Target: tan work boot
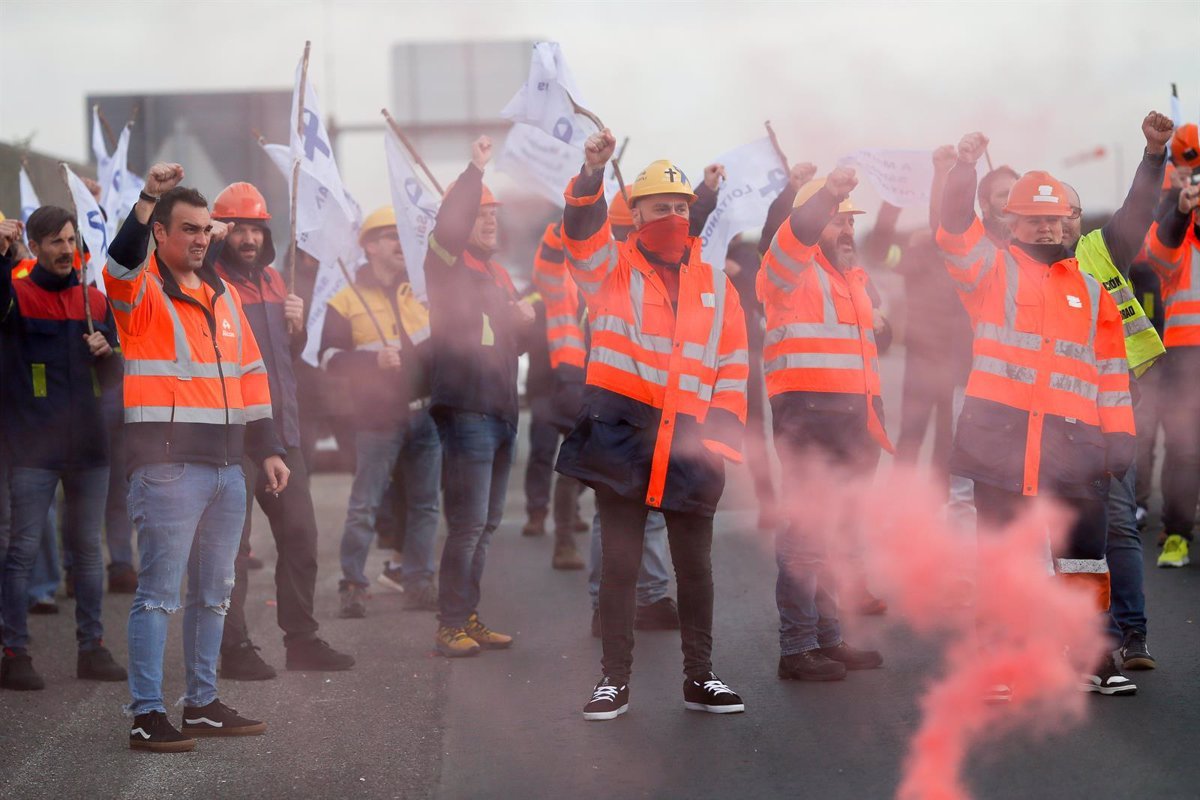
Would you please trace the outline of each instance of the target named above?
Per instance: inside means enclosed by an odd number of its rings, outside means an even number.
[[[439,626],[435,639],[437,650],[444,656],[450,658],[467,657],[477,655],[481,649],[480,644],[468,635],[463,627],[455,627]]]
[[[552,562],[552,568],[559,570],[580,570],[584,568],[584,561],[575,544],[569,529],[565,531],[556,531],[555,547]]]
[[[480,620],[477,613],[473,613],[468,619],[465,629],[466,634],[481,647],[485,649],[502,649],[510,647],[514,641],[513,637],[490,630]]]

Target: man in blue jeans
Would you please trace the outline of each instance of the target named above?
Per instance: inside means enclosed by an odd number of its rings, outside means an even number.
[[[413,610],[434,610],[433,568],[441,463],[440,444],[428,408],[429,311],[413,292],[392,206],[385,206],[366,216],[358,235],[367,260],[354,278],[354,284],[339,291],[328,303],[322,334],[320,363],[330,374],[344,376],[350,387],[356,425],[356,465],[341,543],[342,579],[339,586],[342,618],[364,618],[369,581],[364,571],[380,508],[398,462],[406,496],[406,539],[399,582],[406,594],[406,605]]]
[[[483,170],[492,155],[492,143],[485,135],[473,143],[471,163],[445,194],[430,241],[424,270],[429,288],[433,352],[432,412],[440,431],[446,468],[445,504],[448,533],[440,566],[438,650],[447,657],[473,656],[482,648],[499,649],[511,646],[513,637],[490,630],[479,618],[480,586],[490,539],[501,521],[517,426],[517,360],[531,334],[535,313],[528,302],[519,299],[507,271],[491,258],[498,246],[497,202],[482,182]]]
[[[194,736],[232,736],[264,733],[267,724],[243,717],[218,699],[216,671],[246,509],[244,454],[262,465],[266,491],[277,495],[287,488],[289,472],[272,420],[268,374],[237,294],[204,259],[214,232],[224,234],[224,226],[212,220],[204,196],[182,185],[183,167],[159,163],[150,168],[142,195],[112,243],[103,278],[119,329],[125,364],[124,384],[126,464],[130,472],[129,515],[138,532],[139,566],[138,585],[128,622],[132,724],[129,731],[129,748],[160,752],[182,752],[194,749]],[[168,720],[162,694],[163,660],[170,616],[180,609],[180,585],[186,573],[188,587],[183,617],[183,643],[186,684],[181,732]],[[156,249],[145,257],[152,234]]]
[[[121,361],[114,351],[117,340],[114,319],[100,290],[82,285],[76,268],[76,222],[69,210],[43,205],[28,218],[29,245],[37,262],[27,276],[12,280],[14,244],[19,238],[20,222],[0,221],[0,356],[3,360],[3,425],[10,468],[11,534],[3,562],[2,615],[3,658],[0,662],[0,687],[17,690],[39,690],[45,688],[28,652],[28,590],[34,562],[43,540],[47,516],[61,482],[65,493],[64,544],[73,557],[78,653],[77,678],[121,682],[127,675],[103,645],[101,614],[104,570],[101,543],[101,526],[108,480],[107,448],[99,398],[100,387],[120,381]]]

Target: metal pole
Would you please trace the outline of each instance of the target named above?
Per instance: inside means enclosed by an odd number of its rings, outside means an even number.
[[[391,130],[407,149],[413,158],[429,179],[439,195],[444,196],[444,190],[424,160],[387,109],[383,108],[381,112]]]

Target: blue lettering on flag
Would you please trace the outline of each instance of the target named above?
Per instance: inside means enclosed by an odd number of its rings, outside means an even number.
[[[405,180],[404,187],[406,194],[413,206],[432,219],[436,217],[437,213],[435,209],[427,207],[423,207],[420,202],[423,193],[423,189],[419,182],[414,178],[409,178]]]
[[[100,232],[102,239],[102,252],[94,255],[100,258],[104,258],[108,249],[107,232],[103,217],[98,210],[92,210],[87,213],[87,220],[89,227]]]
[[[316,150],[320,151],[325,155],[331,157],[331,151],[328,145],[320,136],[320,119],[312,112],[306,108],[303,110],[304,120],[304,132],[303,136],[306,159],[313,161]]]

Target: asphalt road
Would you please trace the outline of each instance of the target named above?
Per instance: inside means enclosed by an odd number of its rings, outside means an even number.
[[[322,474],[314,482],[322,538],[318,609],[323,637],[359,658],[354,671],[328,674],[286,673],[270,593],[273,544],[260,515],[254,545],[269,567],[251,575],[250,630],[281,677],[266,683],[221,682],[222,700],[270,724],[267,736],[228,741],[206,740],[187,755],[157,756],[127,750],[126,687],[76,681],[70,600],[58,617],[31,617],[35,663],[48,681],[47,692],[0,692],[0,798],[128,797],[551,798],[750,798],[765,797],[892,798],[910,737],[920,721],[919,696],[939,670],[939,649],[886,617],[854,622],[852,641],[881,648],[886,668],[830,684],[785,683],[775,678],[777,618],[773,596],[775,570],[768,539],[754,528],[755,511],[738,501],[749,494],[744,473],[732,474],[727,508],[718,515],[714,552],[716,592],[715,669],[746,699],[747,713],[717,717],[683,710],[678,635],[646,632],[637,637],[630,713],[613,723],[584,723],[579,711],[599,673],[599,643],[590,636],[585,574],[550,569],[552,540],[522,538],[521,464],[510,483],[508,512],[490,553],[481,611],[488,624],[518,637],[513,649],[454,662],[432,656],[433,614],[401,610],[401,596],[374,589],[367,620],[336,619],[337,547],[349,478]],[[1152,650],[1161,661],[1158,671],[1134,673],[1140,690],[1136,698],[1089,698],[1090,716],[1083,725],[1052,736],[1007,736],[972,755],[966,781],[976,798],[1195,798],[1200,796],[1200,703],[1200,638],[1196,629],[1200,567],[1165,571],[1146,568]],[[128,597],[107,596],[104,604],[109,646],[123,663]],[[166,694],[169,701],[183,694],[178,622],[168,649]],[[374,552],[368,574],[378,574],[384,555]]]

